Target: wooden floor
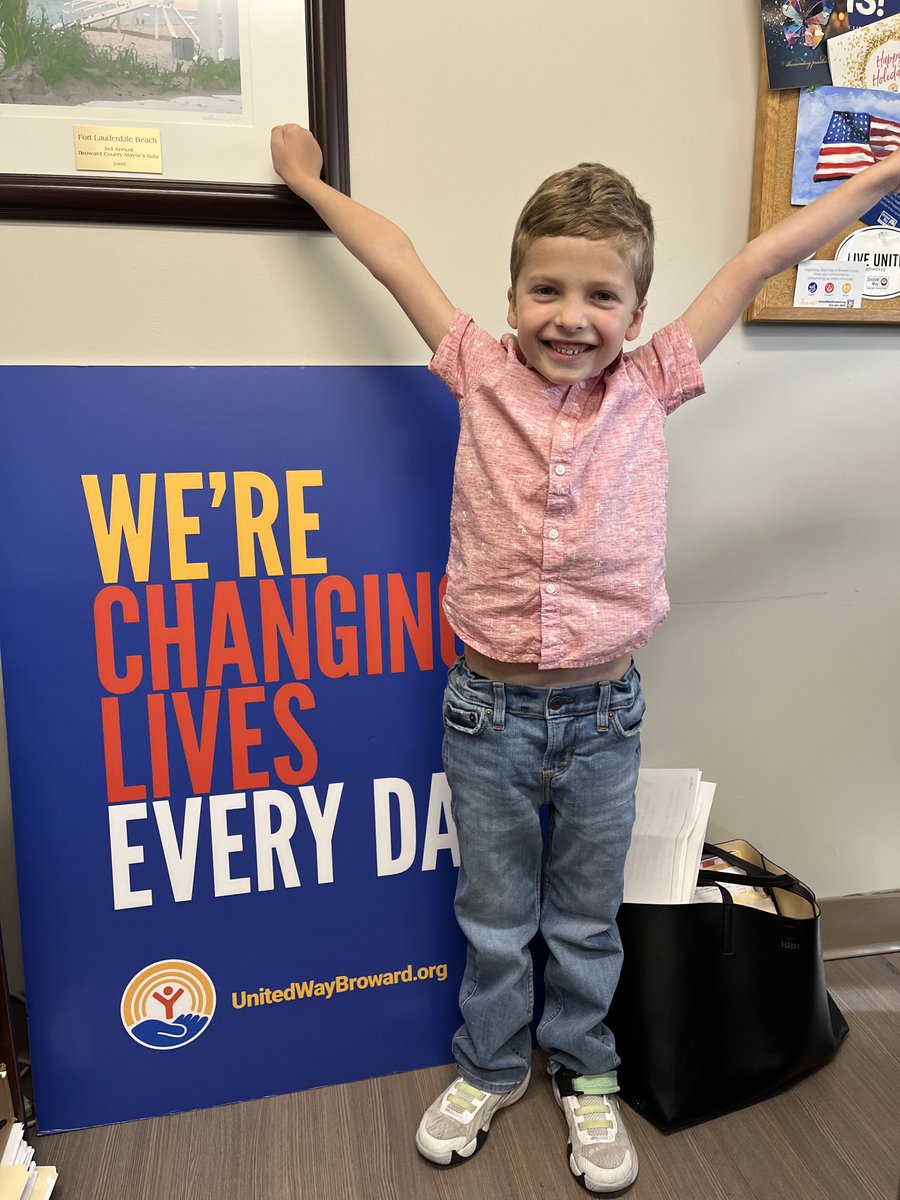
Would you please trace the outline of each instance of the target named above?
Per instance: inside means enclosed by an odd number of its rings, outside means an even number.
[[[494,1197],[521,1200],[585,1195],[567,1169],[563,1118],[554,1102],[546,1076],[536,1070],[527,1097],[495,1120],[486,1147],[469,1163],[446,1172],[433,1168],[416,1155],[412,1135],[423,1110],[454,1073],[442,1068],[180,1115],[35,1139],[39,1163],[55,1163],[61,1172],[53,1200],[416,1200]],[[828,983],[852,1030],[832,1064],[778,1098],[667,1138],[632,1113],[630,1123],[641,1162],[639,1178],[627,1196],[637,1200],[897,1200],[900,1171],[900,954],[828,962]],[[715,1087],[715,1065],[710,1063],[711,1087]]]

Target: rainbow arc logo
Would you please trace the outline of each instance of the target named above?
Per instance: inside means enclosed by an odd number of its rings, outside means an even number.
[[[216,1009],[216,991],[211,979],[202,968],[188,961],[172,959],[159,961],[144,968],[133,977],[124,990],[120,1008],[122,1021],[128,1034],[143,1047],[154,1050],[165,1050],[181,1048],[198,1038],[209,1025]]]

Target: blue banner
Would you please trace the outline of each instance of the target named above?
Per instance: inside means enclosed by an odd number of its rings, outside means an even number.
[[[456,405],[423,368],[6,368],[2,373],[0,628],[36,1111],[41,1132],[122,1121],[448,1062],[464,948],[451,913],[457,851],[440,756],[440,696],[458,646],[440,613],[456,423]]]

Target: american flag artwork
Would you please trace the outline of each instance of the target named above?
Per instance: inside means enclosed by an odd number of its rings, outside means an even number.
[[[818,156],[813,177],[814,182],[825,182],[848,178],[900,148],[900,122],[886,119],[871,114],[837,110],[832,113]]]

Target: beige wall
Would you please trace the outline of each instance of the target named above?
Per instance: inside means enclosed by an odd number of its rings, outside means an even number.
[[[900,474],[896,469],[900,408],[896,402],[896,330],[786,327],[737,327],[707,364],[708,395],[676,415],[669,426],[672,473],[669,568],[673,616],[639,659],[650,707],[643,753],[646,765],[699,765],[718,785],[712,832],[744,835],[809,880],[822,896],[898,887],[900,741],[896,705]],[[553,170],[583,159],[603,159],[627,173],[654,205],[660,250],[645,332],[674,317],[747,235],[759,41],[758,5],[730,0],[710,23],[710,0],[683,0],[676,10],[609,0],[424,3],[420,0],[347,0],[352,177],[355,195],[405,225],[448,295],[498,334],[504,329],[508,241],[517,211],[534,186]],[[427,355],[392,303],[328,235],[59,226],[22,223],[0,226],[2,362],[80,364],[423,363]],[[8,942],[14,940],[9,858],[0,850],[0,897]],[[0,781],[0,843],[8,824],[8,795]]]

